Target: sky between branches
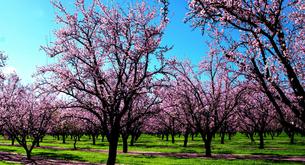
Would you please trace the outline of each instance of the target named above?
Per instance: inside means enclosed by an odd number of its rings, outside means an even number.
[[[3,72],[9,73],[15,71],[20,76],[24,83],[28,83],[33,81],[32,75],[36,72],[36,67],[50,63],[51,59],[46,56],[44,52],[40,48],[41,45],[45,45],[54,40],[52,33],[58,26],[55,21],[55,10],[49,0],[2,0],[0,3],[0,50],[5,52],[8,57],[7,65]],[[170,0],[170,23],[167,28],[162,42],[163,45],[174,46],[172,50],[167,53],[168,57],[176,56],[179,59],[190,59],[195,65],[206,54],[207,50],[205,36],[202,36],[200,30],[194,30],[191,28],[189,23],[184,23],[184,18],[187,11],[187,0]],[[75,0],[62,0],[64,5],[72,7]],[[136,2],[135,0],[120,0],[122,5],[125,5]],[[104,0],[105,3],[109,3],[109,0]],[[85,0],[89,3],[93,0]]]

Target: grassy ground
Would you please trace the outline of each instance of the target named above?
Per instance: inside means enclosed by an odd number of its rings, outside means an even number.
[[[16,162],[4,161],[0,160],[0,165],[19,165],[21,164]]]
[[[258,144],[251,144],[249,139],[242,134],[238,134],[230,140],[226,140],[224,144],[219,144],[220,140],[218,136],[214,139],[212,146],[212,153],[217,154],[232,154],[255,155],[266,155],[264,154],[279,156],[305,156],[305,137],[296,136],[296,144],[289,144],[289,139],[284,133],[272,141],[270,137],[266,137],[266,149],[258,149]],[[91,151],[77,150],[73,150],[73,141],[69,138],[66,139],[67,144],[62,144],[62,142],[50,136],[47,136],[40,145],[43,146],[49,146],[66,148],[68,150],[49,149],[36,148],[32,151],[34,156],[43,156],[51,158],[84,161],[94,163],[106,163],[107,153],[103,153]],[[272,164],[276,162],[265,160],[234,160],[214,159],[192,158],[184,158],[166,157],[137,155],[119,154],[118,156],[117,163],[124,164]],[[129,151],[142,151],[180,153],[203,153],[204,151],[203,144],[200,137],[196,137],[194,141],[189,140],[189,147],[182,147],[183,143],[183,137],[176,137],[176,143],[172,144],[170,141],[166,141],[154,136],[142,135],[135,146],[129,147]],[[96,145],[92,145],[92,141],[87,137],[83,136],[77,144],[78,149],[100,149],[107,150],[108,146],[107,142],[101,142],[99,138]],[[5,140],[1,136],[0,141],[0,151],[24,154],[24,150],[17,146],[6,146],[1,144],[10,144],[10,141]],[[120,141],[118,150],[122,150],[122,146]],[[5,164],[9,162],[0,161],[0,164]],[[277,162],[275,163],[288,164],[288,162]]]

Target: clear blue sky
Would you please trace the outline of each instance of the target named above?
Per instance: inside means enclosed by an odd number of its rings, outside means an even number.
[[[18,75],[22,78],[25,83],[34,81],[31,77],[36,70],[36,67],[44,65],[51,61],[40,48],[41,45],[45,45],[53,39],[51,39],[53,31],[57,28],[55,21],[55,10],[51,5],[49,0],[0,0],[0,51],[4,51],[8,56],[7,67],[5,70],[10,70],[15,69]],[[189,24],[182,23],[187,11],[187,5],[186,0],[170,0],[170,23],[165,32],[163,43],[168,45],[172,45],[175,47],[168,54],[168,56],[176,56],[180,59],[185,58],[189,59],[196,63],[206,54],[207,50],[204,38],[199,30],[192,30]],[[73,0],[66,1],[62,0],[66,3],[72,3]]]

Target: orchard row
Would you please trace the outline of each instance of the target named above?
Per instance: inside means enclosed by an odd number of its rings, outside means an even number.
[[[143,2],[135,4],[127,9],[115,5],[110,7],[97,0],[87,7],[82,0],[76,0],[75,9],[71,14],[59,1],[51,2],[58,11],[56,18],[61,27],[54,32],[56,40],[49,45],[41,47],[55,62],[38,69],[35,83],[26,86],[21,84],[17,75],[5,75],[1,82],[1,95],[0,124],[1,132],[19,143],[25,150],[29,159],[33,149],[46,134],[61,135],[64,141],[67,135],[74,135],[75,143],[79,135],[90,134],[94,140],[97,135],[105,136],[109,143],[108,164],[115,164],[119,136],[123,138],[123,151],[128,152],[128,137],[132,145],[142,133],[162,134],[166,136],[171,135],[174,144],[174,135],[179,133],[185,136],[185,146],[187,146],[188,135],[200,134],[205,147],[206,156],[211,156],[211,143],[216,133],[232,135],[237,132],[246,133],[251,139],[256,132],[260,138],[259,148],[264,148],[264,134],[268,133],[272,136],[283,130],[293,139],[295,133],[305,134],[305,62],[304,58],[305,50],[304,44],[305,28],[305,1],[297,0],[292,2],[279,0],[265,1],[190,0],[186,21],[192,23],[193,27],[202,29],[210,37],[209,52],[197,65],[187,61],[164,57],[171,48],[161,44],[164,30],[169,22],[168,16],[169,4],[166,0],[160,2],[163,6],[161,12]]]

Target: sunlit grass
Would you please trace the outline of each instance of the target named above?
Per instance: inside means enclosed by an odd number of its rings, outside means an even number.
[[[289,144],[289,138],[284,134],[274,138],[274,140],[267,136],[266,139],[265,149],[258,149],[258,138],[256,144],[251,144],[249,139],[242,134],[238,134],[230,140],[226,139],[225,144],[220,144],[220,139],[217,135],[213,140],[212,149],[212,153],[217,154],[240,154],[245,155],[260,154],[288,156],[305,156],[305,138],[300,136],[296,136],[296,144]],[[66,144],[62,144],[62,141],[52,136],[46,136],[40,144],[42,146],[46,146],[59,147],[65,150],[46,148],[48,149],[38,148],[33,149],[33,156],[42,156],[50,158],[72,160],[96,163],[106,163],[107,157],[107,152],[100,152],[84,150],[85,149],[108,150],[108,142],[101,142],[101,138],[97,138],[96,145],[92,145],[92,142],[88,136],[84,136],[77,143],[78,150],[73,150],[73,140],[69,138],[66,139]],[[189,139],[188,147],[183,147],[183,137],[176,136],[174,145],[171,143],[170,139],[167,141],[155,136],[146,135],[142,135],[134,146],[129,146],[129,151],[136,151],[176,153],[197,153],[204,154],[204,148],[200,137],[195,137],[194,141]],[[118,154],[117,163],[124,164],[271,164],[275,162],[264,160],[233,160],[193,158],[185,158],[167,157],[139,155]],[[0,151],[17,153],[20,154],[25,154],[24,150],[18,146],[8,146],[11,142],[1,137],[0,140]],[[120,140],[118,151],[122,151],[122,144]],[[277,162],[283,164],[288,164],[288,162]],[[2,161],[0,164],[6,163]],[[1,145],[2,144],[6,144],[7,146]]]
[[[0,160],[0,165],[18,165],[21,164],[16,162],[4,161]]]

